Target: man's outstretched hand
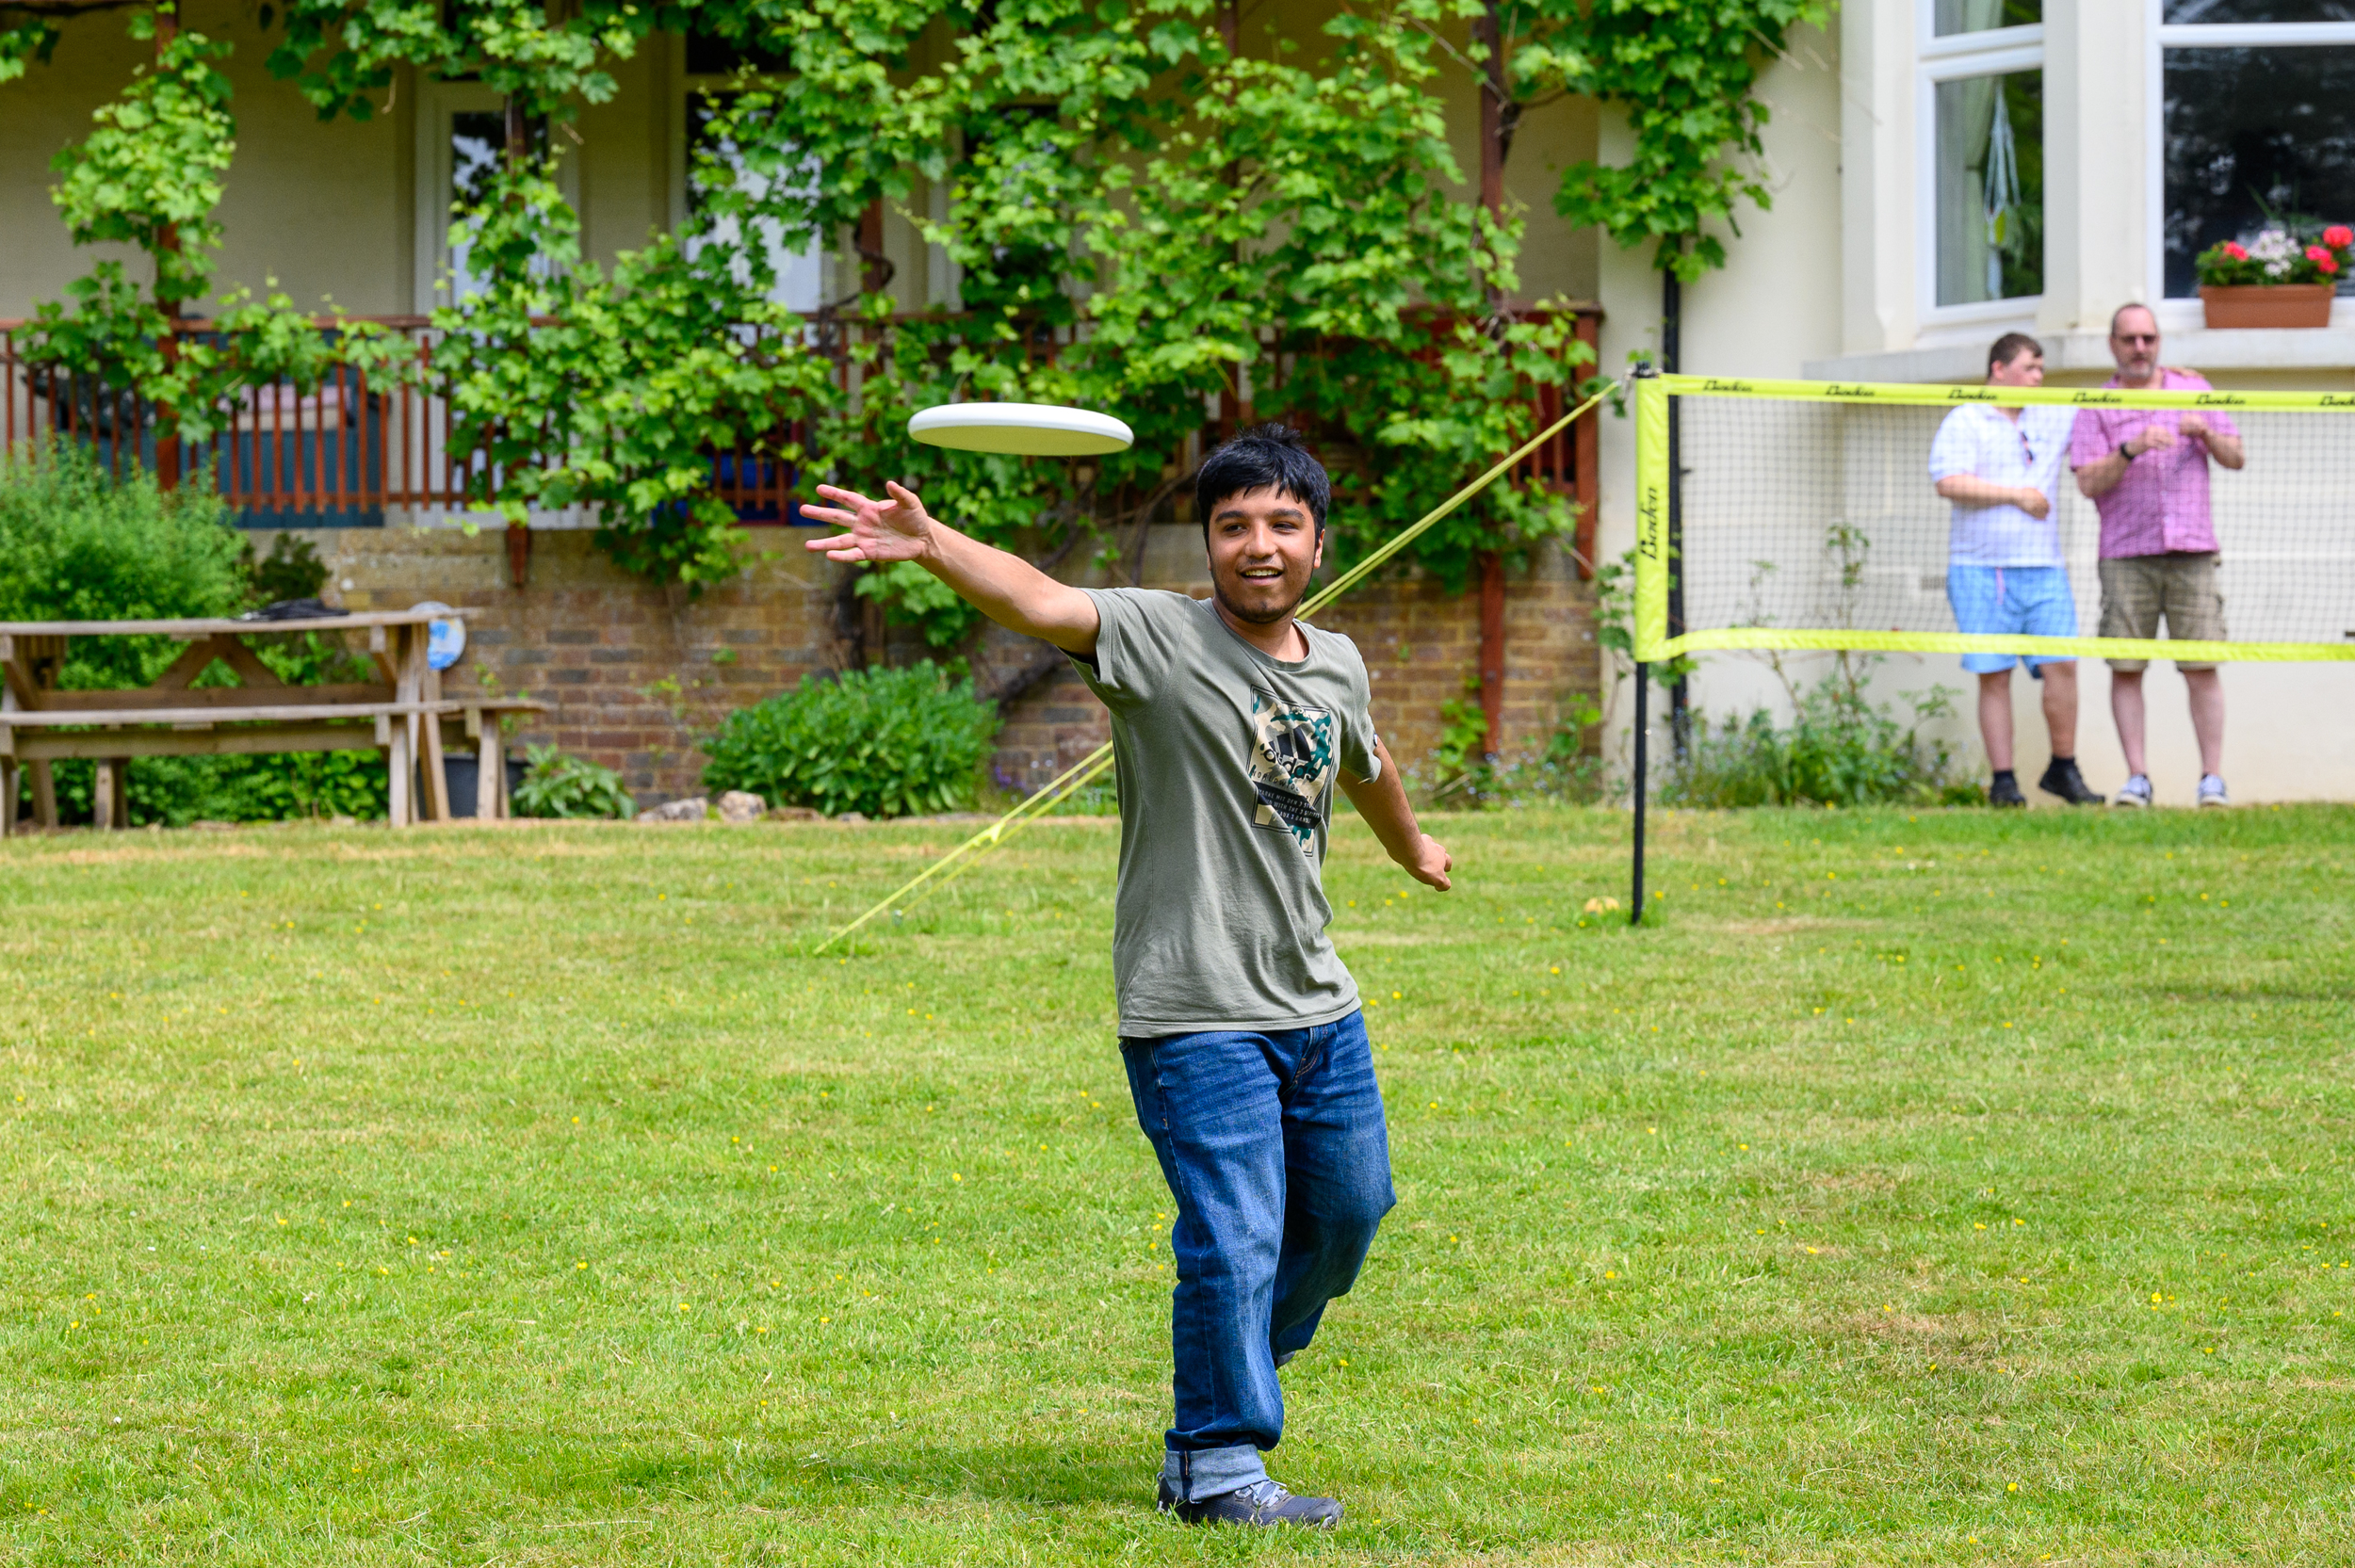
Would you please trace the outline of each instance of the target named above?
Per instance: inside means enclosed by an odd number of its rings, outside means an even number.
[[[807,550],[824,552],[830,559],[845,562],[886,562],[914,559],[923,556],[931,545],[932,521],[918,495],[894,481],[885,481],[889,498],[879,502],[853,492],[821,484],[817,488],[820,496],[841,504],[836,507],[802,507],[804,517],[847,528],[849,533],[805,542]]]

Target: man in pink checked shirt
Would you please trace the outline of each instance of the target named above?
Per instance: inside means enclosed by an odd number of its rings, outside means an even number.
[[[2100,517],[2101,637],[2155,639],[2162,621],[2170,640],[2221,641],[2227,637],[2217,582],[2218,549],[2211,514],[2209,464],[2238,471],[2247,461],[2240,433],[2221,412],[2088,408],[2078,412],[2068,457],[2081,493],[2094,501]],[[2160,333],[2152,312],[2132,303],[2115,313],[2108,342],[2119,369],[2109,388],[2202,392],[2211,386],[2201,375],[2159,365]],[[2130,776],[2112,802],[2120,806],[2149,806],[2153,796],[2146,767],[2145,660],[2111,659],[2111,704]],[[2200,806],[2230,804],[2220,771],[2225,706],[2215,664],[2180,660],[2201,757]]]

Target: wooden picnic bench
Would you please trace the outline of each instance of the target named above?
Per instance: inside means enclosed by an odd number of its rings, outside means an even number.
[[[128,826],[125,768],[133,756],[378,750],[388,759],[390,823],[451,819],[444,762],[448,750],[472,740],[479,759],[476,816],[484,820],[507,815],[507,791],[499,719],[510,713],[544,711],[546,704],[517,697],[470,696],[447,700],[427,655],[431,622],[464,618],[466,610],[372,611],[302,620],[255,621],[216,619],[98,622],[0,622],[0,837],[15,829],[21,770],[31,786],[34,822],[45,830],[58,825],[51,764],[61,758],[97,761],[94,825],[103,830]],[[70,691],[57,687],[72,638],[138,635],[173,637],[188,646],[148,687]],[[378,680],[306,687],[285,685],[244,642],[249,637],[310,632],[364,632]],[[219,661],[243,684],[196,688],[189,684]],[[422,773],[422,801],[414,799],[413,773]]]

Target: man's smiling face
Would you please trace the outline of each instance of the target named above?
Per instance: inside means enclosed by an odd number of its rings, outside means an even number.
[[[1207,526],[1207,546],[1214,590],[1220,606],[1237,622],[1263,625],[1284,622],[1306,595],[1313,572],[1322,559],[1322,536],[1306,503],[1271,488],[1241,493],[1216,502]]]

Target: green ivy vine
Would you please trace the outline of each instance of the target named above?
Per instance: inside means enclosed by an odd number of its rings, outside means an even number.
[[[1507,93],[1504,137],[1526,107],[1574,91],[1625,107],[1637,145],[1624,168],[1584,162],[1565,172],[1555,206],[1690,277],[1725,260],[1707,225],[1769,195],[1749,168],[1767,109],[1750,96],[1761,61],[1795,24],[1824,20],[1824,0],[1356,0],[1308,41],[1231,34],[1236,9],[1210,0],[592,0],[556,8],[533,0],[290,0],[261,14],[281,35],[268,63],[325,118],[372,119],[400,69],[482,81],[527,118],[557,126],[616,91],[612,67],[656,31],[714,35],[791,71],[743,73],[716,114],[689,226],[601,266],[586,258],[557,179],[558,137],[513,154],[455,226],[483,288],[433,315],[439,338],[426,373],[451,405],[479,504],[519,521],[540,507],[594,507],[606,549],[627,569],[696,590],[737,571],[742,537],[713,490],[711,452],[736,450],[832,477],[902,476],[982,536],[1055,561],[1081,549],[1116,561],[1174,493],[1185,443],[1219,400],[1311,423],[1348,450],[1338,491],[1334,549],[1345,562],[1417,514],[1425,497],[1531,433],[1529,386],[1575,380],[1586,356],[1565,313],[1495,311],[1516,287],[1522,216],[1468,202],[1442,113],[1439,74],[1452,57]],[[211,287],[221,179],[236,150],[222,43],[179,32],[57,160],[57,202],[77,243],[131,242],[154,258],[151,297],[108,262],[40,314],[33,354],[140,391],[184,433],[201,434],[240,383],[316,382],[338,358],[393,374],[402,347],[357,322],[323,337],[283,296],[224,298],[207,341],[171,342],[164,320]],[[831,247],[879,202],[897,209],[958,265],[960,313],[898,317],[881,277],[803,321],[771,302],[766,234]],[[975,395],[1116,408],[1139,433],[1134,448],[1092,464],[947,456],[905,438],[910,410]],[[1569,526],[1567,506],[1539,486],[1502,485],[1417,543],[1416,560],[1454,586],[1481,551],[1524,552]],[[965,638],[972,616],[926,579],[886,570],[858,586],[942,649]],[[57,30],[41,21],[0,31],[0,82],[50,55]],[[918,177],[948,189],[945,216],[913,207]],[[813,340],[844,361],[858,393],[847,397]]]

